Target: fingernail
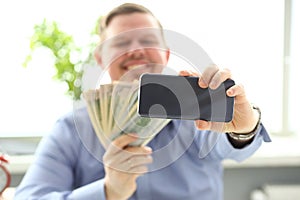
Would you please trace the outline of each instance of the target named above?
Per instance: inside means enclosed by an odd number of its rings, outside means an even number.
[[[150,152],[152,152],[152,148],[147,146],[145,146],[145,149]]]
[[[151,164],[153,161],[153,157],[150,155],[147,156],[147,157],[150,161]]]
[[[187,71],[181,71],[180,74],[182,76],[187,76],[188,75]]]
[[[201,78],[200,77],[198,83],[200,87],[204,88],[207,87],[207,86],[203,79]]]
[[[231,95],[229,96],[233,95],[233,91],[231,90],[227,90],[227,95]]]

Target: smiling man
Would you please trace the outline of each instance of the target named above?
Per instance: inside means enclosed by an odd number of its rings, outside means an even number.
[[[260,113],[258,108],[251,105],[245,94],[244,88],[240,85],[234,85],[227,90],[226,94],[235,99],[233,121],[226,123],[199,120],[193,121],[173,120],[161,130],[147,146],[129,146],[129,144],[137,140],[139,136],[134,133],[124,134],[114,140],[105,148],[97,138],[85,108],[76,110],[60,119],[56,124],[52,132],[42,140],[36,153],[36,160],[30,168],[17,190],[15,199],[81,199],[134,200],[161,199],[180,200],[184,199],[195,200],[223,200],[222,163],[223,159],[232,159],[241,161],[252,155],[259,147],[263,141],[270,141],[268,134],[260,121]],[[101,43],[95,52],[96,60],[102,68],[108,71],[112,81],[124,80],[131,81],[138,78],[143,73],[161,73],[168,61],[170,52],[165,41],[161,25],[151,12],[143,6],[135,4],[123,4],[112,10],[101,22]],[[215,89],[227,79],[232,77],[229,69],[221,69],[215,65],[210,65],[200,74],[183,71],[179,75],[190,76],[199,76],[199,87]]]
[[[103,23],[100,30],[101,34],[102,43],[99,47],[97,52],[95,52],[95,56],[99,64],[103,69],[108,68],[109,74],[112,80],[120,80],[129,70],[141,68],[135,72],[135,78],[138,78],[141,73],[145,72],[160,73],[166,65],[169,58],[170,53],[165,42],[161,28],[161,26],[157,20],[151,15],[140,12],[132,12],[128,7],[128,10],[115,11],[115,13],[107,18]]]

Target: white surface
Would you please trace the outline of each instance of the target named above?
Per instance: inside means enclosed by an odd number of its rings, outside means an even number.
[[[262,190],[256,190],[251,193],[251,200],[287,200],[285,199],[292,200],[299,200],[300,198],[300,185],[265,185]]]
[[[234,162],[236,161],[228,160],[224,161],[224,168],[235,168],[258,167],[283,167],[300,166],[300,147],[299,149],[300,141],[300,137],[295,135],[296,136],[286,136],[288,137],[280,136],[271,136],[272,142],[270,143],[263,143],[259,150],[250,158],[240,163]]]

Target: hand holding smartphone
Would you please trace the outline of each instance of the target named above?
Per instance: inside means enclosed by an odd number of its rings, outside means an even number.
[[[138,114],[144,117],[164,118],[173,119],[202,120],[220,122],[230,122],[233,117],[234,98],[226,95],[226,90],[235,84],[233,80],[229,79],[222,83],[217,89],[213,90],[209,88],[201,88],[198,84],[198,77],[155,74],[143,74],[140,78],[139,96],[138,105]]]

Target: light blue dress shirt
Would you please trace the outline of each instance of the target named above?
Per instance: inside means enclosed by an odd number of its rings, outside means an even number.
[[[223,185],[222,181],[223,175],[222,160],[227,159],[233,159],[237,161],[242,161],[252,155],[259,147],[263,141],[269,142],[270,138],[262,125],[253,142],[242,149],[235,149],[228,140],[226,134],[222,134],[208,131],[201,131],[196,129],[193,121],[185,121],[173,120],[148,144],[153,150],[153,162],[149,167],[150,172],[137,178],[137,189],[130,199],[131,200],[219,200],[223,199]],[[51,133],[42,140],[36,152],[36,159],[27,172],[24,178],[16,191],[15,200],[36,199],[40,199],[57,200],[61,199],[92,200],[105,200],[104,185],[104,179],[105,174],[102,162],[102,157],[105,151],[94,132],[86,110],[84,108],[76,110],[57,121]]]

